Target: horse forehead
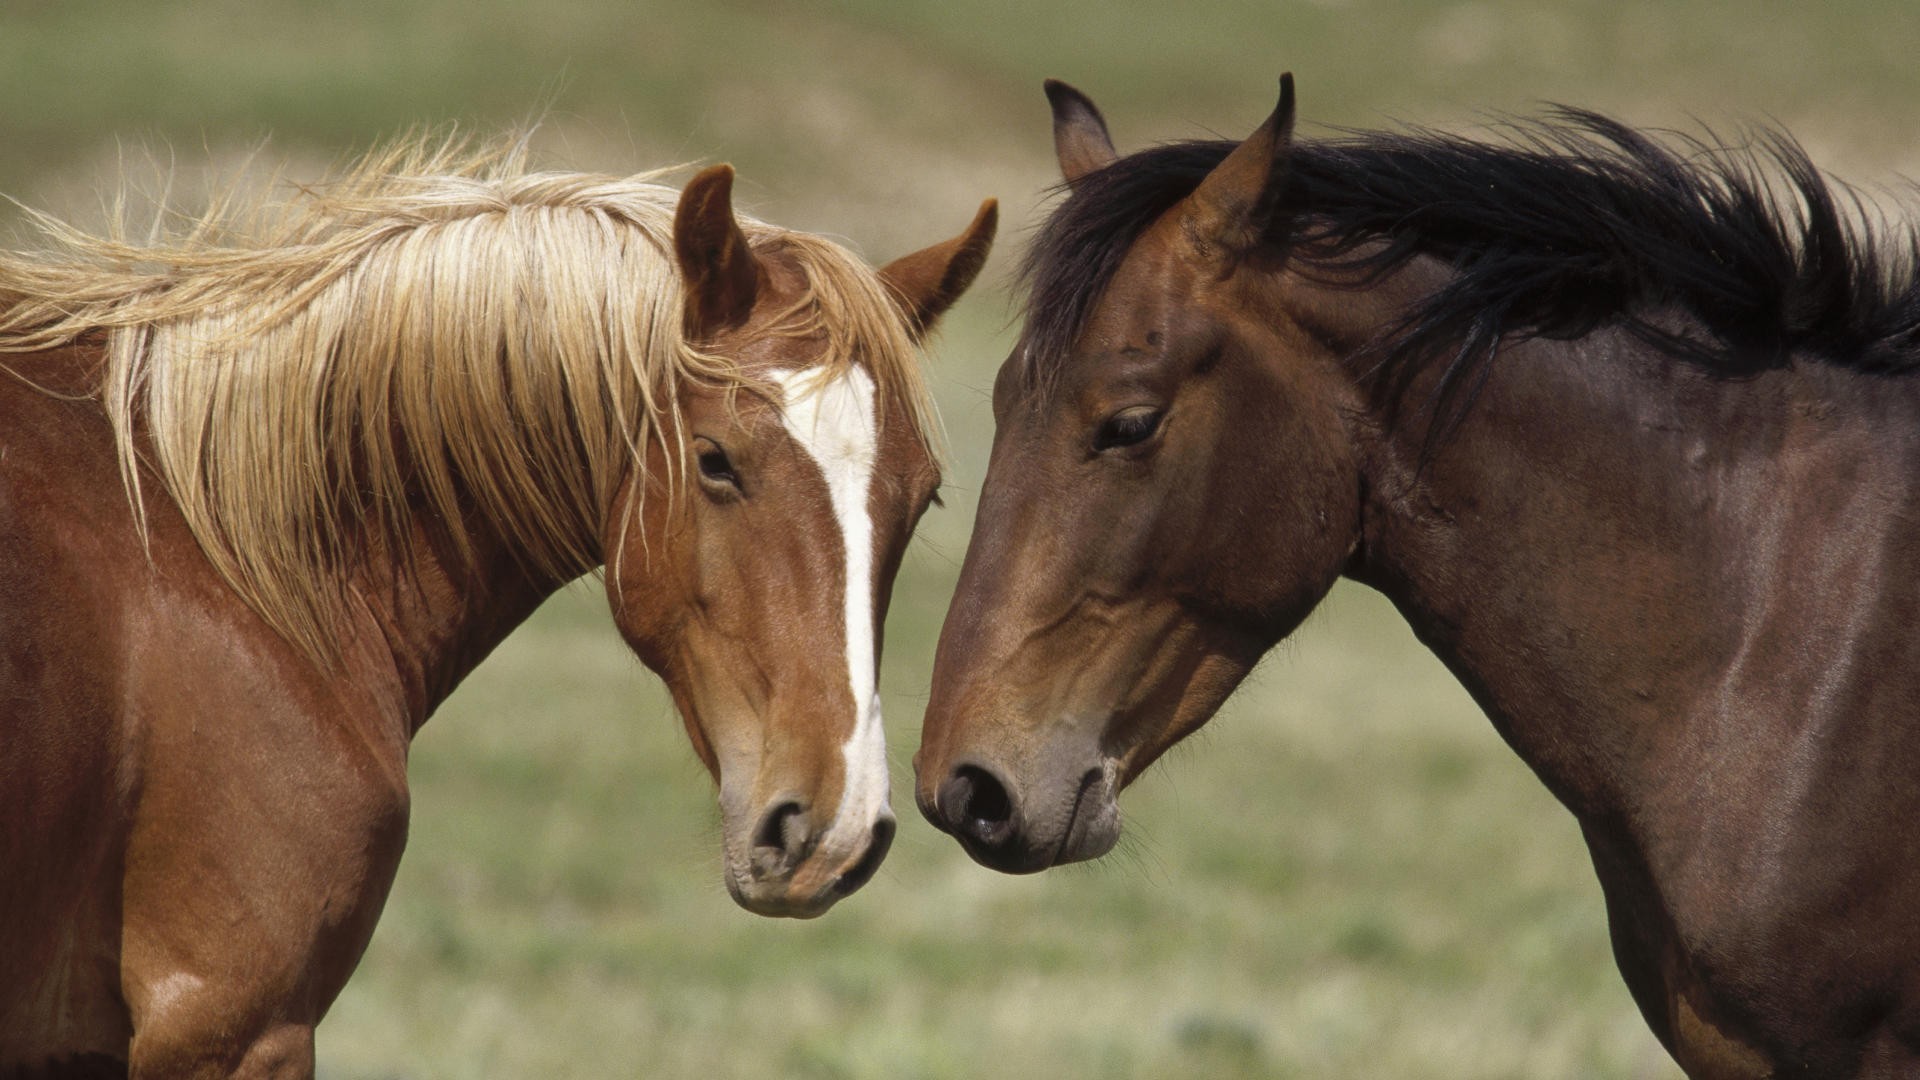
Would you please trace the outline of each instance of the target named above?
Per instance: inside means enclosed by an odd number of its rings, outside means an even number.
[[[834,480],[834,471],[870,472],[880,452],[879,424],[875,384],[870,374],[858,364],[848,364],[837,370],[825,367],[773,370],[766,379],[780,389],[779,416],[786,431]]]
[[[907,542],[913,525],[938,486],[942,468],[915,415],[910,400],[877,381],[870,370],[857,363],[764,371],[761,377],[775,389],[765,400],[771,432],[799,450],[800,457],[815,465],[826,482],[827,504],[835,515],[857,514],[884,548]]]
[[[1112,372],[1106,370],[1114,356],[1129,357],[1158,351],[1169,340],[1186,336],[1186,330],[1208,318],[1211,305],[1206,303],[1210,276],[1197,271],[1178,245],[1163,242],[1150,234],[1132,247],[1114,275],[1090,305],[1072,346],[1070,367],[1079,367],[1083,376],[1097,379]]]

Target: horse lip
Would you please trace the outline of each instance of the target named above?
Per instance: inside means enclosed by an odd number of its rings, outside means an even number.
[[[1051,867],[1061,864],[1070,847],[1077,846],[1073,844],[1076,829],[1084,829],[1085,819],[1081,817],[1081,809],[1088,793],[1099,780],[1102,774],[1101,770],[1097,767],[1088,770],[1082,777],[1059,841],[1047,865]]]
[[[761,917],[809,919],[822,915],[847,893],[838,888],[839,878],[806,897],[797,897],[784,887],[770,889],[758,882],[743,886],[729,874],[727,883],[730,894],[743,909]]]

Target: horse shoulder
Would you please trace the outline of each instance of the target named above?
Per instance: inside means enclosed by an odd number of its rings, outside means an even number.
[[[336,669],[318,667],[273,632],[221,581],[164,495],[149,486],[143,544],[123,482],[111,431],[98,400],[53,383],[87,358],[38,357],[29,369],[39,387],[0,375],[0,747],[0,971],[0,1069],[86,1054],[124,1055],[135,1025],[161,1033],[192,1021],[167,1014],[170,991],[202,973],[220,973],[221,994],[277,1009],[277,988],[325,1008],[365,947],[406,837],[406,714],[394,673],[382,669],[375,626],[346,627],[347,647]],[[238,1014],[218,1005],[223,1025]]]

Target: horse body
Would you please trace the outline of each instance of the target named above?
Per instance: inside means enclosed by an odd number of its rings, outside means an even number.
[[[1279,110],[1251,139],[1115,155],[1096,109],[1074,90],[1050,85],[1061,164],[1072,191],[1028,256],[1033,295],[1025,333],[995,385],[996,440],[973,539],[940,643],[918,769],[918,805],[983,864],[1020,873],[1104,853],[1118,836],[1117,791],[1212,714],[1264,651],[1292,631],[1343,573],[1385,593],[1582,826],[1605,894],[1617,960],[1644,1017],[1694,1076],[1907,1075],[1920,1065],[1920,846],[1906,825],[1920,809],[1920,386],[1909,253],[1886,263],[1836,216],[1831,194],[1790,144],[1772,144],[1792,189],[1787,205],[1764,194],[1751,159],[1687,161],[1592,116],[1506,148],[1417,134],[1295,146],[1289,81]]]
[[[1907,629],[1920,601],[1919,393],[1909,384],[1806,363],[1732,383],[1604,332],[1576,346],[1536,341],[1500,359],[1459,431],[1410,485],[1420,446],[1384,437],[1365,472],[1370,493],[1351,576],[1381,589],[1476,698],[1501,733],[1581,821],[1609,906],[1619,964],[1651,1026],[1699,1074],[1767,1072],[1760,1063],[1836,1076],[1864,1069],[1863,1046],[1909,1064],[1920,1014],[1920,923],[1904,899],[1920,894],[1920,848],[1899,824],[1920,810],[1920,735],[1915,728],[1920,640]]]
[[[469,173],[350,179],[299,242],[253,249],[172,249],[154,278],[119,269],[141,254],[112,247],[96,275],[29,258],[0,268],[27,283],[0,313],[0,628],[0,1075],[308,1076],[314,1031],[369,941],[407,837],[407,747],[434,708],[545,596],[603,562],[617,627],[671,688],[697,752],[721,787],[725,884],[743,906],[764,914],[814,916],[866,882],[892,836],[873,682],[877,635],[894,568],[938,481],[910,348],[977,272],[994,228],[990,205],[961,236],[873,272],[827,242],[733,217],[729,169],[709,169],[678,193],[632,181],[505,170],[488,179]],[[858,523],[826,497],[845,463],[814,451],[826,427],[860,448]],[[802,438],[791,423],[850,386],[867,392]],[[237,265],[241,287],[208,283]],[[48,280],[85,294],[63,302]]]

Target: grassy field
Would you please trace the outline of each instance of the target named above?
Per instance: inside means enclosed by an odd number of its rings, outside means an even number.
[[[13,0],[0,11],[0,190],[85,219],[130,147],[161,141],[183,162],[230,161],[272,132],[269,154],[312,167],[409,125],[450,121],[493,127],[545,115],[540,144],[561,164],[623,170],[685,160],[733,160],[749,205],[770,220],[845,236],[877,260],[955,232],[985,194],[1007,202],[1001,254],[934,350],[935,383],[955,448],[948,510],[930,519],[905,565],[892,615],[884,680],[902,831],[877,881],[816,923],[764,922],[733,907],[719,883],[713,794],[658,686],[617,644],[596,587],[582,585],[552,602],[458,693],[416,743],[411,847],[369,956],[319,1034],[322,1073],[337,1080],[458,1077],[1670,1077],[1612,967],[1597,888],[1574,827],[1379,597],[1343,587],[1205,732],[1127,795],[1128,841],[1103,864],[1013,880],[986,872],[919,820],[905,795],[934,639],[963,548],[991,424],[984,391],[1009,342],[1006,272],[1053,177],[1040,77],[1067,77],[1103,103],[1123,148],[1170,136],[1245,132],[1266,113],[1281,68],[1297,72],[1306,124],[1377,124],[1393,117],[1456,126],[1547,98],[1598,106],[1643,123],[1780,119],[1826,164],[1870,187],[1920,167],[1920,10],[1905,2],[1640,4],[1344,0],[1075,4],[845,0],[817,4],[466,0],[140,4],[102,0]]]

